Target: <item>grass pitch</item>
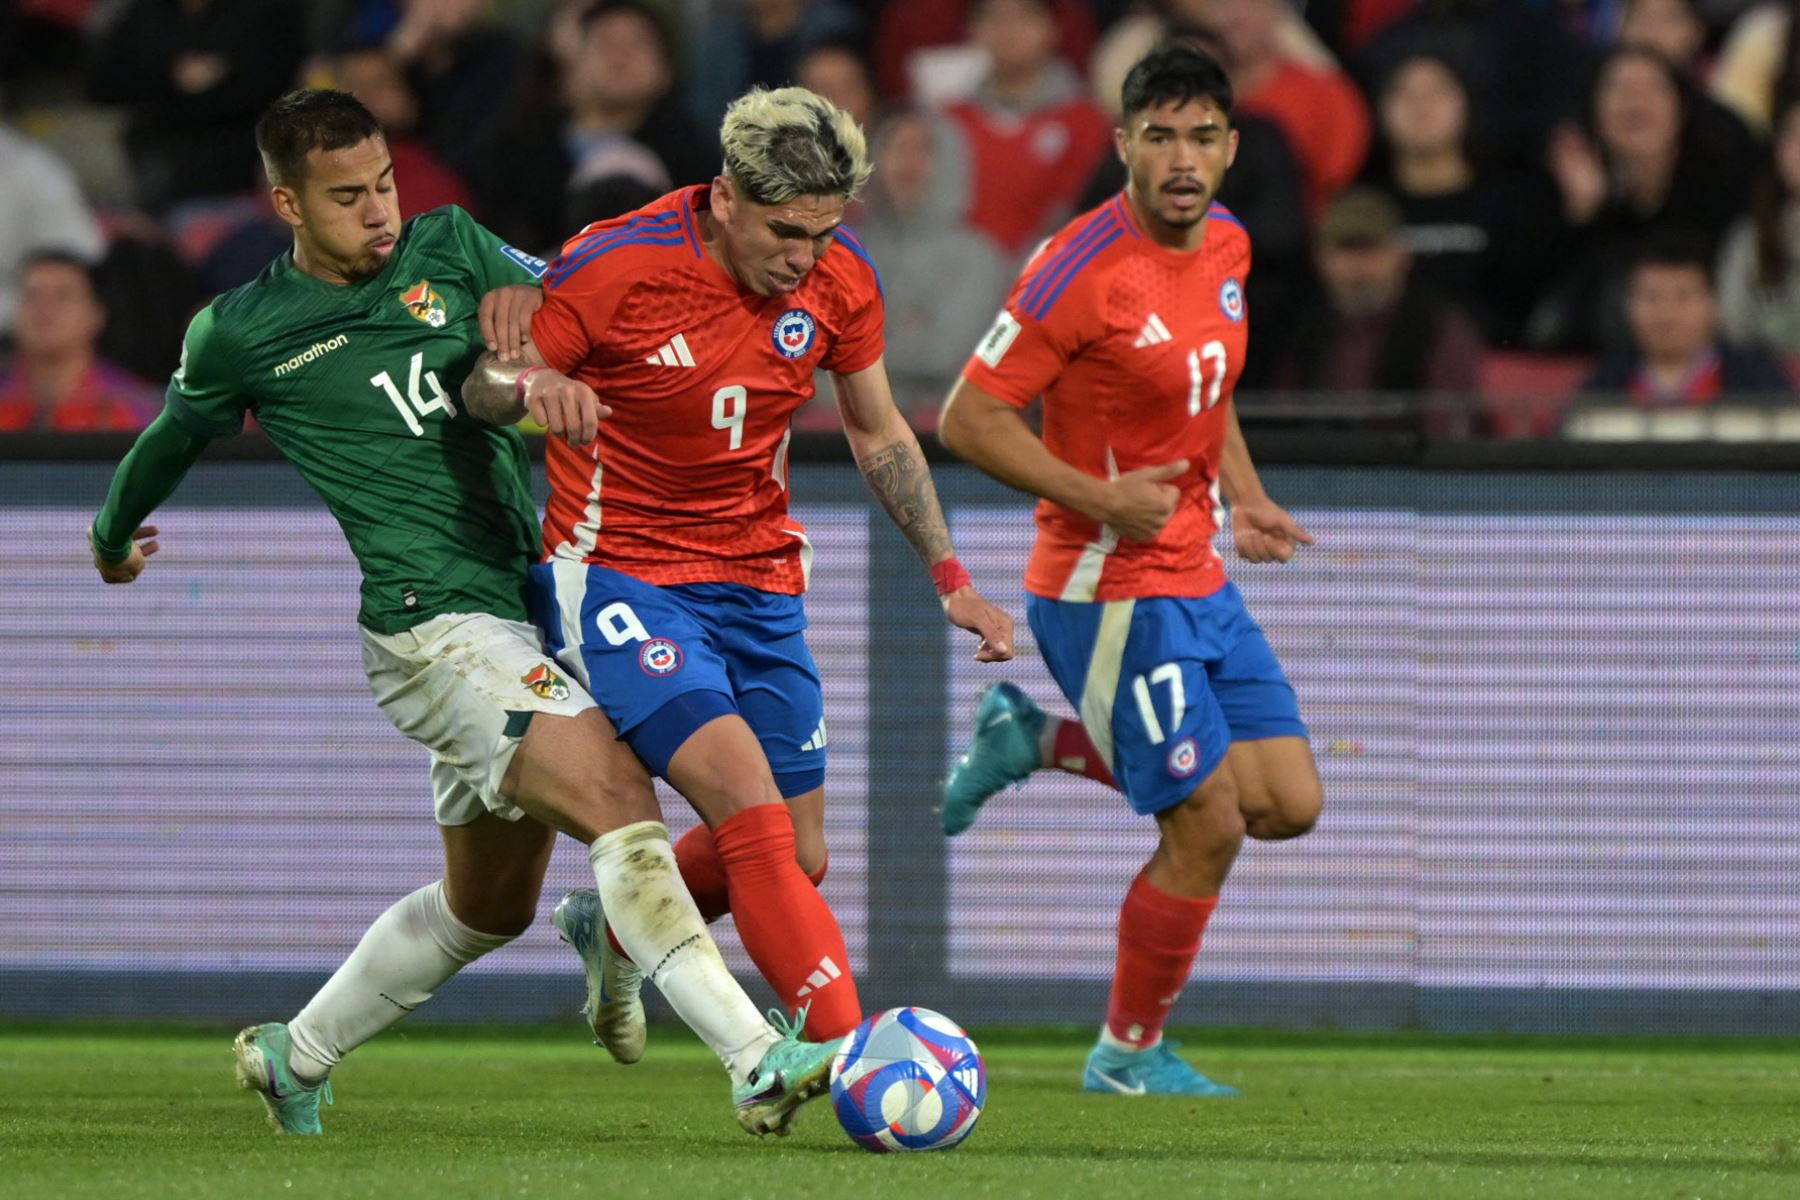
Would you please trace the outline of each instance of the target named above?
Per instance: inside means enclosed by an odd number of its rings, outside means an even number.
[[[1221,1101],[1085,1096],[1077,1085],[1090,1034],[973,1030],[989,1064],[989,1108],[968,1143],[949,1154],[869,1155],[844,1138],[823,1101],[807,1108],[789,1140],[749,1138],[731,1120],[724,1074],[686,1031],[656,1028],[644,1063],[618,1068],[570,1027],[501,1031],[398,1029],[364,1049],[338,1071],[324,1139],[278,1138],[263,1125],[260,1101],[232,1085],[229,1032],[0,1026],[0,1197],[133,1197],[622,1197],[847,1200],[904,1196],[1109,1197],[1554,1197],[1800,1197],[1800,1043],[1300,1035],[1208,1031],[1187,1037],[1186,1053],[1208,1073],[1243,1087],[1244,1099]]]

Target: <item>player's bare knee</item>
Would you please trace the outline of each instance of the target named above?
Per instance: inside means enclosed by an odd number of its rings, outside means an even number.
[[[822,836],[813,835],[796,827],[796,860],[802,871],[810,878],[817,876],[822,878],[827,862],[827,848]]]
[[[1275,802],[1266,809],[1249,817],[1246,823],[1249,836],[1259,840],[1276,841],[1297,838],[1311,831],[1315,826],[1322,811],[1323,798],[1322,788],[1315,783],[1312,787],[1294,790],[1275,798]]]
[[[495,879],[479,890],[459,889],[450,891],[446,898],[452,915],[465,926],[481,934],[515,938],[529,929],[535,920],[540,888],[539,881]]]

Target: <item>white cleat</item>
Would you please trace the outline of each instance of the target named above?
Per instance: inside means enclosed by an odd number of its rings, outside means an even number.
[[[551,920],[562,940],[574,947],[582,960],[587,982],[587,996],[581,1011],[587,1019],[598,1044],[605,1047],[617,1063],[630,1064],[642,1059],[648,1031],[641,994],[643,972],[626,957],[613,951],[605,934],[605,916],[595,889],[577,889],[568,893],[554,910]]]

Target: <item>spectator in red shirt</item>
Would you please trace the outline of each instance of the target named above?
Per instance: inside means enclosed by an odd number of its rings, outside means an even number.
[[[1632,342],[1631,349],[1603,360],[1584,385],[1585,392],[1621,394],[1633,405],[1647,407],[1709,405],[1724,395],[1788,395],[1792,389],[1778,361],[1759,347],[1733,345],[1722,340],[1717,305],[1705,243],[1697,238],[1672,234],[1652,239],[1639,254],[1627,282],[1626,315]]]
[[[880,93],[894,100],[912,96],[914,55],[957,44],[965,38],[974,5],[970,0],[899,0],[882,5],[874,48]],[[1061,34],[1061,46],[1065,57],[1076,62],[1086,62],[1098,37],[1093,9],[1081,0],[1053,0],[1052,6]]]
[[[1293,148],[1303,171],[1308,211],[1316,216],[1326,202],[1355,179],[1362,165],[1371,135],[1370,113],[1359,89],[1341,69],[1300,62],[1283,55],[1277,35],[1287,14],[1287,0],[1210,0],[1206,23],[1219,32],[1236,95],[1237,112],[1266,117],[1279,126]]]
[[[96,358],[95,345],[106,318],[91,269],[76,256],[61,252],[42,252],[29,257],[23,270],[16,338],[17,353],[9,371],[0,376],[0,431],[114,432],[142,430],[156,415],[161,405],[152,391],[121,368]]]
[[[987,79],[970,99],[950,105],[945,112],[964,139],[971,182],[966,222],[989,236],[1011,254],[1023,255],[1057,223],[1067,218],[1091,171],[1111,144],[1111,123],[1093,103],[1076,72],[1058,56],[1060,34],[1053,6],[1046,0],[978,0],[971,10],[970,32],[973,42],[987,52],[991,65]]]

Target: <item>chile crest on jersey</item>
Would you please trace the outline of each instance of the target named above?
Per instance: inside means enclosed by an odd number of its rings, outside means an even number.
[[[772,341],[777,352],[789,359],[803,358],[811,349],[816,338],[817,326],[811,314],[804,309],[796,308],[782,313],[775,321],[772,328]]]

